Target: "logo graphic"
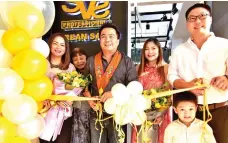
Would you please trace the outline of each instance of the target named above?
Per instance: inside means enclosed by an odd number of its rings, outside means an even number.
[[[76,17],[81,20],[79,20],[61,21],[61,29],[64,29],[65,31],[80,30],[84,30],[99,29],[104,23],[111,22],[110,17],[111,19],[111,3],[108,1],[90,1],[92,2],[76,1],[74,2],[70,1],[72,2],[67,2],[61,6],[63,11],[68,15],[74,17]]]

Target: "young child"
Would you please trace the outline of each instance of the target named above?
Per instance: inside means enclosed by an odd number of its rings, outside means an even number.
[[[178,120],[176,120],[169,124],[165,130],[164,143],[216,143],[211,127],[208,125],[206,125],[206,132],[204,132],[203,127],[204,122],[203,121],[196,118],[195,119],[197,108],[197,97],[193,94],[190,92],[183,92],[173,96],[173,104],[175,113],[178,115]]]

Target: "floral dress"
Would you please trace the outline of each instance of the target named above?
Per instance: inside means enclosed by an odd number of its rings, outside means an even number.
[[[72,134],[71,143],[90,143],[90,121],[89,123],[90,118],[90,114],[89,110],[86,109],[81,106],[81,108],[75,107],[74,107],[73,119]],[[84,102],[86,102],[85,100]],[[75,106],[75,104],[73,105]],[[77,104],[76,106],[78,106]]]
[[[153,88],[158,88],[162,87],[165,83],[165,79],[164,66],[158,67],[150,67],[150,66],[146,64],[145,67],[144,72],[139,77],[139,82],[142,83],[144,90],[147,90]],[[164,135],[165,129],[167,126],[171,121],[171,110],[169,109],[168,111],[161,114],[156,114],[151,115],[147,114],[147,118],[150,120],[151,119],[153,120],[157,118],[158,117],[163,115],[163,117],[162,121],[158,124],[156,125],[155,123],[148,131],[148,136],[151,140],[152,138],[152,143],[164,143]],[[137,141],[135,134],[136,136],[135,130],[133,130],[132,137],[132,143],[136,143],[137,142],[136,139]],[[151,117],[148,117],[149,116]]]
[[[73,103],[74,110],[73,113],[73,117],[72,134],[71,143],[90,143],[91,139],[90,130],[90,107],[88,103],[88,101],[82,101],[80,102],[78,101]],[[88,73],[85,71],[81,72],[85,75]],[[82,94],[79,96],[83,96]]]

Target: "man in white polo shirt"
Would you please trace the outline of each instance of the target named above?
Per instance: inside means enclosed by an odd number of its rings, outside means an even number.
[[[199,4],[199,3],[190,7],[187,11],[185,15],[186,18],[187,28],[191,36],[186,42],[181,44],[176,48],[172,54],[168,72],[168,79],[173,86],[178,89],[191,87],[195,86],[197,81],[202,81],[211,85],[206,94],[207,96],[207,101],[209,105],[210,112],[212,113],[212,120],[208,123],[212,127],[217,143],[228,143],[228,109],[226,105],[228,98],[228,79],[227,77],[228,73],[227,69],[228,65],[228,40],[223,38],[217,37],[210,31],[211,23],[212,23],[211,10],[209,6],[205,4]],[[198,96],[198,104],[201,105],[203,104],[203,97],[204,89],[197,89],[190,91]],[[202,117],[202,112],[198,110],[198,115]]]

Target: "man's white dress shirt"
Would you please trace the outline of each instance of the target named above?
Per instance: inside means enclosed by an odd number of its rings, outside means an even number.
[[[217,37],[211,32],[211,36],[207,40],[202,46],[199,50],[196,45],[192,41],[190,37],[186,42],[181,44],[173,51],[170,62],[168,72],[168,79],[172,85],[176,79],[182,79],[188,82],[196,78],[203,78],[206,83],[210,84],[210,82],[213,77],[225,75],[227,70],[228,64],[228,40],[223,38]],[[228,91],[220,91],[212,87],[206,90],[207,98],[207,102],[208,104],[224,102],[228,100]],[[198,103],[203,105],[203,96],[198,96]]]

